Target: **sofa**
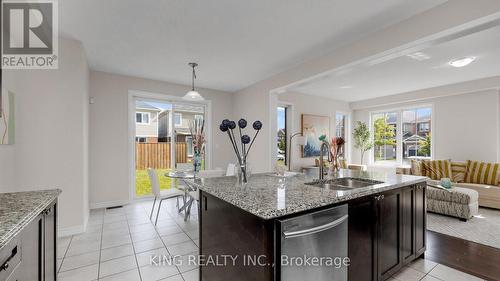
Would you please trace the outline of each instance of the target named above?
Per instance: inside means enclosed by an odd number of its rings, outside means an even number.
[[[457,217],[466,221],[478,212],[478,206],[500,209],[500,165],[497,163],[488,163],[477,161],[468,160],[464,162],[460,161],[442,160],[411,160],[411,167],[400,168],[396,169],[398,173],[422,176],[428,176],[427,206],[429,211],[433,212]],[[439,188],[441,178],[450,178],[453,183],[453,188],[448,190]]]

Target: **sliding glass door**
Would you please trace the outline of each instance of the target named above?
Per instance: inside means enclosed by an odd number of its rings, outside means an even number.
[[[134,98],[135,111],[133,111],[135,123],[134,129],[135,133],[134,138],[135,153],[134,157],[135,175],[135,197],[140,197],[152,195],[151,183],[147,171],[149,167],[156,171],[160,185],[160,189],[168,189],[176,186],[177,182],[166,177],[165,174],[173,170],[193,170],[193,137],[190,129],[196,120],[201,120],[201,124],[205,118],[205,106],[201,105],[185,103],[173,101],[142,98]]]

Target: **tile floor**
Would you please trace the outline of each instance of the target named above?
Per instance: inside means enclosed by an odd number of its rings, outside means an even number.
[[[60,238],[58,242],[58,281],[91,281],[95,280],[144,281],[162,280],[167,281],[190,281],[199,280],[198,266],[186,264],[178,266],[157,266],[151,265],[150,256],[155,255],[179,255],[183,257],[198,252],[199,239],[198,234],[198,219],[195,211],[189,221],[184,222],[183,217],[176,212],[175,199],[163,205],[156,228],[149,220],[149,213],[151,209],[152,201],[144,201],[128,205],[118,209],[104,210],[91,210],[87,232],[83,234]],[[421,259],[409,265],[393,276],[390,280],[409,281],[417,280],[432,281],[438,280],[471,281],[480,279],[445,266],[426,260]]]

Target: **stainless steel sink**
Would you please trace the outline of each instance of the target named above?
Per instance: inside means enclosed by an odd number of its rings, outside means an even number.
[[[383,183],[383,182],[367,179],[357,178],[353,178],[345,177],[347,178],[328,179],[322,180],[318,180],[304,184],[324,188],[340,190],[347,190],[364,187],[370,186],[378,184]]]

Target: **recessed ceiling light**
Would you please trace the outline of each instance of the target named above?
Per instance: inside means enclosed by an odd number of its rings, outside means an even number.
[[[341,89],[349,89],[353,88],[353,86],[347,85],[339,87]]]
[[[477,57],[466,57],[462,58],[456,59],[450,61],[449,64],[450,65],[458,68],[466,66],[473,62],[476,58]]]
[[[415,52],[417,53],[408,54],[407,56],[415,60],[420,61],[427,60],[431,58],[430,56],[422,52]]]

